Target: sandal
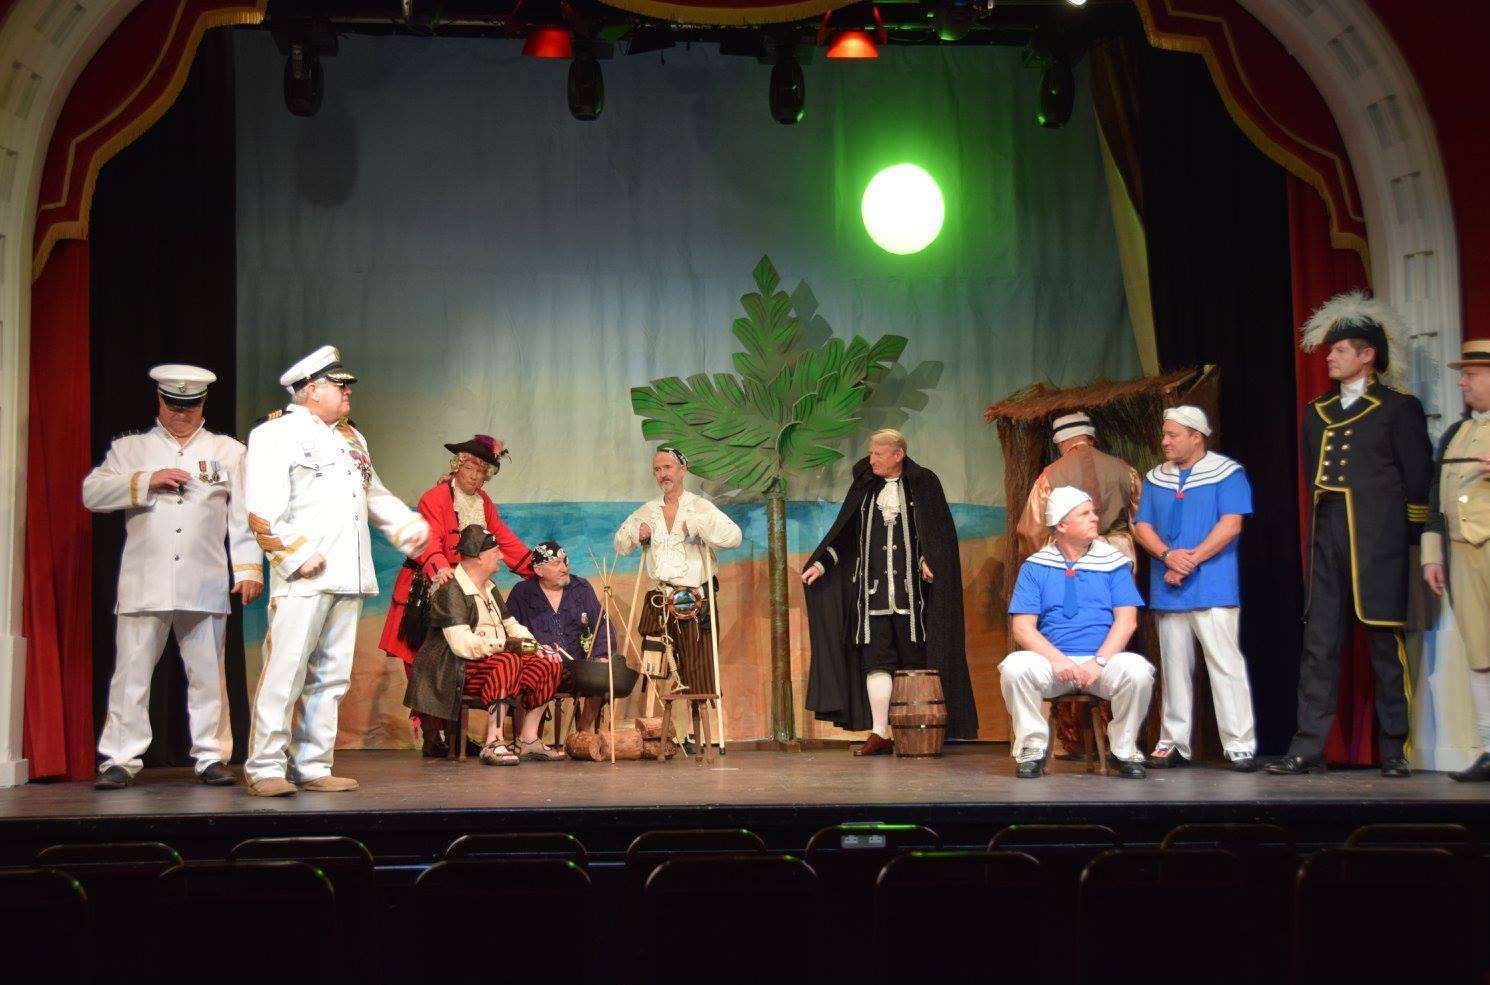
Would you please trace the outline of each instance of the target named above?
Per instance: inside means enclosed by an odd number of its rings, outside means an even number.
[[[483,746],[479,754],[479,760],[483,765],[492,766],[515,766],[519,764],[519,757],[511,752],[506,745],[499,741],[494,741]]]
[[[563,760],[567,758],[562,750],[554,749],[547,746],[539,739],[529,743],[519,739],[516,744],[519,759],[525,761],[549,762]]]

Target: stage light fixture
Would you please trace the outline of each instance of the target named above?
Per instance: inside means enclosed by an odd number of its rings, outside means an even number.
[[[800,65],[794,56],[787,54],[774,65],[770,76],[769,93],[769,105],[772,116],[779,124],[790,125],[802,121],[805,109],[805,79]]]
[[[982,6],[977,0],[943,0],[933,7],[930,13],[933,27],[938,37],[944,42],[957,42],[965,38],[975,26]]]
[[[827,49],[826,57],[830,59],[873,59],[878,57],[878,49],[867,32],[857,29],[851,29],[839,33]]]
[[[1075,78],[1069,61],[1062,58],[1051,59],[1046,66],[1041,79],[1036,120],[1040,126],[1053,129],[1063,126],[1071,118],[1075,97]]]
[[[570,64],[567,80],[567,98],[569,110],[576,120],[591,121],[597,119],[603,110],[604,100],[604,81],[598,61],[593,55],[586,54],[575,58]]]
[[[1068,3],[1073,6],[1080,7],[1084,6],[1088,0],[1068,0]]]
[[[861,201],[861,214],[866,230],[873,241],[884,250],[898,256],[918,253],[932,243],[940,233],[945,215],[945,204],[939,187],[927,171],[913,163],[901,163],[882,170],[873,177],[866,188]]]
[[[314,50],[304,43],[291,44],[283,74],[283,93],[286,107],[292,114],[302,117],[314,116],[321,107],[324,90],[324,79],[322,66]]]
[[[572,57],[573,53],[571,34],[562,27],[537,27],[530,32],[524,44],[522,55],[528,57],[554,59],[567,59]]]

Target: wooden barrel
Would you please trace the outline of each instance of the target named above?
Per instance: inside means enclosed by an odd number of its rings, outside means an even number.
[[[947,712],[939,672],[935,670],[909,670],[894,672],[889,718],[893,733],[894,755],[898,757],[940,756],[946,734]]]

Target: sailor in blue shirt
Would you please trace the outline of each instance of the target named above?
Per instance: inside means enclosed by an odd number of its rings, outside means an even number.
[[[1113,716],[1107,735],[1119,777],[1144,778],[1143,756],[1136,746],[1138,731],[1149,706],[1154,677],[1153,668],[1143,656],[1124,650],[1137,626],[1137,609],[1144,604],[1134,583],[1129,557],[1098,537],[1100,520],[1089,495],[1073,486],[1053,489],[1046,507],[1046,524],[1053,528],[1053,541],[1023,562],[1009,605],[1013,639],[1020,648],[1000,663],[1001,691],[1011,715],[1017,777],[1032,778],[1042,775],[1050,734],[1041,701],[1079,691],[1111,701]]]
[[[1158,768],[1182,765],[1191,759],[1194,645],[1198,636],[1207,664],[1219,734],[1232,767],[1245,773],[1255,770],[1255,727],[1247,668],[1238,642],[1240,596],[1237,550],[1244,517],[1252,513],[1251,489],[1242,465],[1205,447],[1212,430],[1202,409],[1186,405],[1166,410],[1161,443],[1167,460],[1146,474],[1134,533],[1140,545],[1158,560],[1150,568],[1150,605],[1156,614],[1163,681],[1161,732],[1147,765]]]

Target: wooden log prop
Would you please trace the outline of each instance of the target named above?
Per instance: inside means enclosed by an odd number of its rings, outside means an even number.
[[[662,739],[663,721],[661,716],[654,717],[637,717],[634,722],[635,727],[642,735],[644,740],[658,740]]]
[[[571,759],[579,761],[600,761],[599,753],[600,739],[599,733],[576,729],[567,737],[565,745],[566,752]]]
[[[635,729],[618,729],[613,732],[599,733],[599,758],[604,761],[640,760],[642,756],[644,739],[641,732]]]
[[[680,751],[676,743],[669,739],[643,739],[642,754],[642,760],[658,761],[670,759]]]

